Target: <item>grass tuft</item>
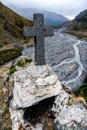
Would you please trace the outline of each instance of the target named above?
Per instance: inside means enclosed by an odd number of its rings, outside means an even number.
[[[72,102],[69,101],[67,104],[68,106],[72,106]]]
[[[9,75],[11,75],[16,71],[17,71],[15,67],[11,68],[9,71]]]

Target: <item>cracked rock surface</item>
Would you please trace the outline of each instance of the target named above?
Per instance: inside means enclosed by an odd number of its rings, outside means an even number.
[[[78,102],[74,101],[72,95],[69,94],[63,90],[62,90],[60,94],[56,97],[52,110],[55,114],[53,115],[55,115],[55,119],[54,124],[55,130],[86,130],[87,128],[87,109],[84,103],[79,101]]]
[[[28,68],[15,72],[13,79],[14,79],[14,84],[13,97],[13,101],[11,101],[15,103],[13,107],[22,108],[28,107],[44,99],[54,96],[58,95],[60,91],[62,88],[60,82],[58,81],[58,77],[52,73],[48,67],[49,66],[40,66],[30,65]]]
[[[24,111],[25,111],[24,109],[28,107],[32,106],[45,99],[56,96],[59,94],[62,87],[59,81],[57,76],[53,73],[52,73],[50,69],[47,65],[43,66],[39,66],[33,65],[31,64],[30,66],[20,70],[14,73],[14,74],[11,80],[14,81],[13,97],[10,103],[10,108],[11,116],[13,124],[13,130],[18,130],[18,129],[21,124],[24,128],[25,127],[24,118],[23,120]]]
[[[52,126],[51,128],[52,130],[54,126],[54,130],[87,130],[87,108],[85,103],[79,100],[77,101],[73,99],[73,96],[70,90],[70,88],[68,88],[65,86],[63,84],[63,87],[58,79],[58,78],[50,69],[47,65],[45,66],[36,66],[31,63],[31,65],[16,72],[15,72],[11,78],[12,82],[14,81],[13,98],[11,99],[9,109],[11,114],[12,124],[12,130],[23,130],[21,129],[30,130],[49,130],[48,125],[51,124]],[[46,103],[42,103],[40,106],[39,104],[45,100],[46,100],[53,97],[55,97],[55,98],[52,103],[50,108],[48,107],[49,108],[48,113],[46,112],[40,119],[40,121],[33,125],[30,121],[30,120],[34,120],[33,118],[29,120],[24,119],[25,111],[27,111],[26,114],[27,118],[31,116],[32,118],[32,113],[35,117],[41,112],[42,114],[42,111],[48,104],[47,100]],[[52,118],[53,119],[49,119],[49,113]],[[52,99],[50,99],[49,101],[50,103]],[[52,123],[46,123],[50,121]],[[35,112],[36,110],[36,114],[35,116]],[[53,122],[54,120],[54,124]]]

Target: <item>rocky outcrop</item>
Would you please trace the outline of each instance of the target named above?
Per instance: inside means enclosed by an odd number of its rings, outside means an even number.
[[[31,63],[29,67],[26,67],[14,73],[10,80],[10,83],[14,81],[13,98],[11,99],[9,109],[11,114],[12,124],[12,130],[23,130],[21,129],[30,130],[48,130],[50,126],[52,128],[50,129],[61,130],[86,130],[87,128],[87,115],[86,104],[83,103],[79,101],[74,101],[73,96],[69,88],[63,85],[63,87],[57,77],[50,69],[47,65],[43,66],[36,66]]]
[[[24,69],[18,71],[14,73],[13,77],[14,85],[13,95],[13,99],[11,100],[10,107],[11,116],[13,124],[13,130],[17,130],[18,129],[21,122],[24,127],[23,113],[24,115],[24,109],[37,103],[47,98],[54,97],[52,96],[57,96],[62,88],[62,87],[58,79],[58,77],[51,72],[48,66],[40,66],[30,65],[30,66]]]
[[[49,66],[31,66],[33,65],[30,66],[26,69],[21,70],[17,71],[14,75],[14,86],[13,95],[14,97],[12,103],[14,108],[23,108],[28,107],[46,98],[47,98],[58,95],[60,91],[58,91],[62,88],[59,81],[58,82],[58,77],[51,72],[48,67]],[[14,101],[15,103],[15,104],[13,103]]]
[[[87,111],[86,107],[83,102],[77,101],[79,102],[77,102],[73,100],[71,99],[73,99],[69,94],[64,91],[63,90],[60,94],[60,95],[57,96],[55,101],[54,103],[54,107],[52,109],[55,113],[55,117],[56,117],[54,122],[55,130],[86,130],[87,128]]]

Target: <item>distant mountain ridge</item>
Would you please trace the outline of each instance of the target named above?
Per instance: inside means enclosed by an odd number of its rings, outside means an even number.
[[[59,14],[47,11],[39,10],[38,9],[26,8],[21,9],[11,5],[9,7],[15,11],[28,19],[33,20],[33,14],[36,13],[43,13],[44,15],[44,19],[46,20],[44,20],[46,25],[58,26],[59,25],[67,21],[68,21],[70,20],[62,15],[59,15]]]
[[[83,11],[75,17],[75,21],[80,22],[87,22],[87,9]]]
[[[83,11],[76,16],[74,20],[63,23],[65,24],[62,25],[68,27],[69,30],[84,31],[87,31],[87,10],[85,10]]]

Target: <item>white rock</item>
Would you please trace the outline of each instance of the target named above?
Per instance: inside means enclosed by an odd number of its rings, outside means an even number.
[[[84,114],[85,110],[83,110],[77,106],[71,105],[73,106],[66,107],[65,105],[62,109],[62,110],[59,114],[57,119],[56,120],[58,119],[62,125],[71,123],[73,121],[78,123],[82,123],[81,122],[84,118]]]
[[[43,130],[43,124],[38,123],[35,127],[31,127],[31,130]]]
[[[28,107],[42,100],[50,97],[55,96],[59,94],[61,89],[62,89],[60,82],[58,81],[58,77],[52,73],[51,72],[48,68],[47,66],[31,66],[29,67],[28,68],[28,69],[21,70],[17,71],[14,75],[14,83],[13,98],[13,102],[15,102],[16,106],[19,107],[23,108]]]
[[[54,84],[57,82],[58,78],[56,75],[50,75],[52,76],[48,76],[44,79],[40,78],[37,78],[36,83],[38,85],[42,86],[46,86]]]
[[[67,93],[66,93],[63,89],[57,97],[56,97],[52,110],[53,111],[56,118],[54,123],[55,125],[55,130],[75,130],[73,129],[78,130],[82,130],[82,129],[86,130],[87,128],[87,114],[86,110],[87,112],[85,105],[84,107],[83,103],[77,102],[72,102],[74,101],[70,99],[72,99],[72,96]],[[71,102],[71,105],[69,105],[69,102]],[[86,125],[86,129],[85,127]]]
[[[47,65],[45,66],[46,65],[40,66],[33,65],[31,64],[32,65],[27,68],[27,73],[33,77],[33,78],[44,77],[50,74],[51,72],[51,71]]]
[[[87,111],[85,107],[82,103],[79,103],[73,102],[72,97],[72,95],[68,93],[69,91],[69,89],[65,88],[63,89],[57,76],[51,72],[48,66],[38,66],[32,65],[27,68],[25,68],[14,73],[13,77],[14,85],[13,94],[13,98],[10,103],[10,110],[12,122],[13,126],[12,125],[12,130],[19,130],[21,123],[24,129],[25,128],[27,129],[25,130],[43,130],[43,122],[42,124],[38,123],[35,126],[35,127],[30,124],[27,121],[25,124],[24,117],[24,112],[23,108],[25,108],[31,106],[36,103],[50,97],[56,96],[56,98],[52,109],[51,109],[55,116],[55,120],[54,123],[55,126],[55,130],[83,130],[81,129],[87,130]],[[30,127],[26,128],[27,123],[30,125],[28,126]],[[71,102],[71,105],[68,104]]]
[[[9,110],[11,114],[12,124],[12,130],[19,130],[20,125],[23,124],[24,124],[24,118],[23,120],[24,111],[22,110],[13,110],[12,108],[10,109]]]
[[[10,109],[11,117],[13,125],[12,130],[18,130],[20,128],[20,124],[22,124],[24,128],[25,126],[25,125],[23,117],[24,112],[23,109],[24,108],[31,106],[36,103],[47,98],[49,98],[55,96],[59,94],[62,88],[62,87],[59,81],[57,76],[52,73],[47,65],[45,66],[36,66],[31,64],[28,68],[25,68],[18,71],[14,73],[13,77],[14,85],[13,94],[13,98],[10,103]],[[30,128],[28,130],[32,129],[30,130],[42,130],[43,124],[36,124],[35,128],[32,126],[30,126]]]
[[[68,103],[70,96],[68,93],[63,90],[61,90],[59,94],[55,99],[55,101],[53,106],[52,111],[55,112],[55,116],[57,117],[58,113],[62,110],[65,105],[66,107],[67,102]]]

